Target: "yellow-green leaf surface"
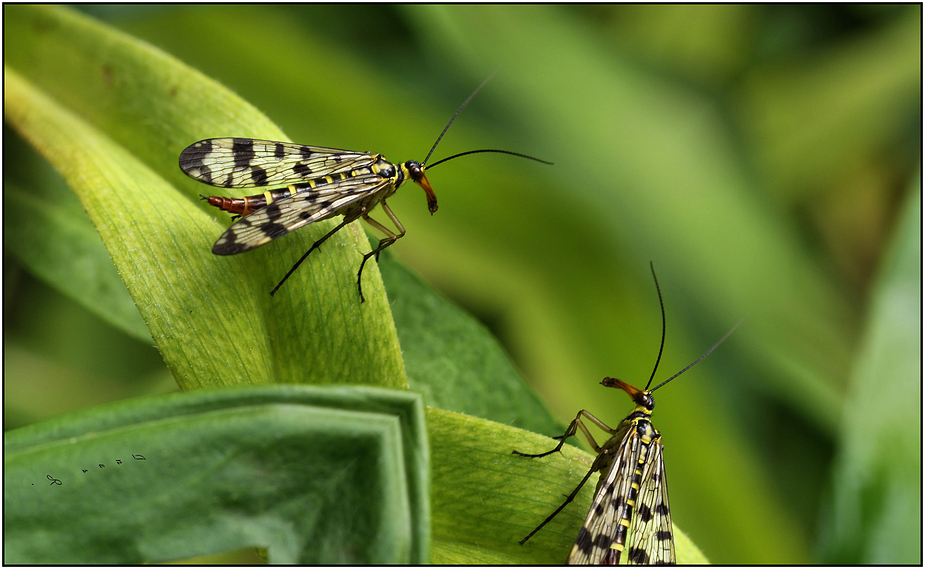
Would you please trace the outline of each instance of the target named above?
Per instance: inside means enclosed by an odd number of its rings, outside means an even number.
[[[513,455],[512,449],[530,453],[546,452],[557,444],[553,439],[503,425],[429,407],[427,411],[432,463],[433,562],[444,564],[501,564],[524,563],[539,565],[564,563],[590,507],[597,476],[593,475],[573,502],[522,546],[518,543],[555,510],[574,489],[591,466],[594,457],[569,445],[563,446],[562,452],[536,459]],[[677,559],[679,563],[707,563],[706,557],[675,527]]]
[[[211,255],[211,244],[227,225],[228,217],[198,203],[198,193],[210,189],[185,178],[176,164],[182,148],[201,138],[232,135],[285,140],[283,133],[255,109],[219,85],[154,48],[62,8],[19,6],[5,8],[5,118],[55,166],[78,196],[104,242],[166,362],[183,388],[228,384],[277,382],[362,383],[394,387],[406,386],[397,339],[377,269],[371,268],[364,274],[367,303],[360,305],[355,285],[358,253],[368,247],[364,233],[355,225],[338,234],[272,298],[267,292],[329,224],[319,224],[286,239],[286,247],[272,245],[249,254],[224,259]]]

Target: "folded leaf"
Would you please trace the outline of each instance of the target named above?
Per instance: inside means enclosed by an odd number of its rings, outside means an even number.
[[[359,387],[270,386],[213,390],[126,401],[5,433],[4,442],[5,561],[26,564],[132,564],[167,561],[250,546],[268,548],[270,562],[310,564],[418,563],[427,561],[430,531],[427,445],[420,397],[412,393]]]

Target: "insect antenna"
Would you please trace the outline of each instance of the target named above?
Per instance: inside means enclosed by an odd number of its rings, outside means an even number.
[[[460,153],[440,160],[427,167],[428,170],[432,169],[437,165],[462,156],[479,153],[501,153],[525,158],[549,165],[553,165],[552,162],[547,161],[524,154],[506,150],[488,149],[482,149],[480,150],[472,150]]]
[[[439,143],[455,119],[463,109],[482,88],[492,79],[496,72],[495,72],[484,81],[461,105],[445,127],[439,136],[424,160],[420,163],[424,167]]]
[[[451,125],[463,109],[486,84],[494,77],[495,73],[493,73],[462,103],[440,134],[424,160],[421,163],[422,168],[426,166],[428,161],[445,134]],[[523,154],[511,151],[490,149],[482,149],[463,152],[440,160],[426,168],[431,169],[437,165],[465,155],[479,153],[499,153],[522,157],[546,164],[552,165],[553,163]]]
[[[657,291],[659,298],[662,316],[662,334],[661,343],[658,356],[652,373],[649,380],[646,385],[645,391],[652,392],[663,386],[682,374],[705,358],[721,344],[744,320],[744,318],[737,323],[709,349],[696,360],[655,387],[650,390],[649,387],[657,370],[662,355],[665,339],[665,313],[662,296],[654,270],[654,265],[650,261],[650,268],[654,278]]]
[[[649,392],[649,386],[653,379],[656,372],[662,356],[664,346],[666,330],[666,326],[665,311],[662,297],[655,272],[654,271],[654,265],[650,260],[650,267],[656,287],[659,299],[662,318],[662,333],[660,346],[657,359],[652,372],[644,390]]]
[[[739,325],[746,319],[744,318],[737,323],[707,351],[696,360],[669,378],[650,390],[650,393],[656,390],[682,374],[702,360],[718,347],[721,343],[731,335]]]

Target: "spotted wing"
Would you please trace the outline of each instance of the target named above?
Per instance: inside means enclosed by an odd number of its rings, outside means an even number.
[[[635,428],[629,428],[621,439],[609,468],[600,478],[590,510],[567,560],[567,564],[615,564],[619,557],[619,550],[611,549],[621,525],[622,520],[626,519],[625,529],[631,511],[627,505],[627,499],[631,494],[633,476],[640,450],[640,438]]]
[[[663,446],[660,439],[655,439],[650,443],[642,473],[637,504],[629,537],[629,545],[627,549],[627,562],[631,564],[676,564],[665,467],[663,457]]]
[[[312,189],[307,186],[298,189],[296,193],[277,200],[245,216],[229,227],[215,243],[212,252],[218,255],[232,255],[258,247],[311,223],[341,214],[352,213],[353,218],[359,217],[363,210],[345,211],[365,200],[370,210],[379,200],[374,196],[382,190],[389,188],[392,181],[373,174],[357,176],[340,180],[336,183]]]
[[[212,186],[241,188],[273,186],[281,186],[370,166],[377,160],[378,155],[347,150],[245,138],[214,138],[196,142],[182,151],[179,158],[179,165],[182,171],[192,178]]]

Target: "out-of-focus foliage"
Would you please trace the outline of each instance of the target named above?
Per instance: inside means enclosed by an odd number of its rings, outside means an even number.
[[[442,165],[429,174],[442,208],[431,218],[419,190],[403,190],[389,202],[409,232],[393,249],[397,257],[492,328],[563,423],[584,407],[613,426],[630,408],[629,400],[601,390],[598,383],[606,374],[644,385],[656,356],[660,319],[647,262],[653,261],[666,303],[668,329],[661,378],[692,361],[745,314],[745,324],[709,358],[660,392],[654,419],[665,440],[673,518],[715,563],[920,563],[921,509],[896,507],[894,498],[919,489],[916,477],[895,472],[883,443],[920,453],[920,407],[894,417],[890,439],[858,436],[874,417],[858,400],[866,380],[889,391],[891,401],[920,401],[919,350],[891,350],[899,335],[921,330],[921,305],[888,291],[921,287],[920,270],[885,267],[887,249],[921,251],[919,242],[897,223],[919,211],[921,150],[921,6],[352,6],[289,7],[103,7],[91,15],[155,45],[230,87],[300,142],[381,152],[393,160],[422,159],[456,107],[487,75],[499,72],[453,124],[433,159],[476,148],[506,148],[554,161],[553,167],[501,156],[475,155]],[[19,423],[157,387],[119,384],[114,378],[164,377],[153,349],[119,333],[37,282],[5,256],[5,364],[8,422]],[[857,510],[866,522],[835,527],[834,518]],[[196,137],[233,136],[236,132],[200,132]],[[41,377],[47,384],[24,383],[15,377]],[[850,475],[863,466],[861,483]],[[18,211],[6,203],[5,219]]]

